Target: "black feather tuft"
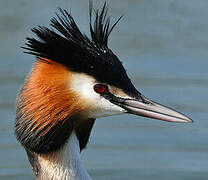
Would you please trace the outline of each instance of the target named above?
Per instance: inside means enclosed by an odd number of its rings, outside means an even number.
[[[26,53],[34,55],[38,57],[38,59],[45,61],[44,58],[52,60],[63,65],[67,67],[72,71],[85,73],[92,76],[102,83],[107,83],[119,87],[128,93],[137,94],[137,92],[130,81],[122,64],[117,57],[108,47],[108,42],[109,36],[112,31],[121,18],[121,17],[113,24],[111,25],[110,17],[107,16],[107,9],[106,2],[101,10],[94,10],[92,3],[90,0],[90,12],[89,10],[90,18],[90,25],[91,41],[85,34],[81,33],[72,16],[65,10],[58,8],[60,13],[55,17],[51,19],[51,25],[57,32],[52,29],[46,27],[40,26],[31,30],[37,35],[38,39],[32,38],[27,38],[26,47],[23,48],[27,50]],[[93,24],[92,19],[95,19]]]
[[[108,40],[109,36],[113,29],[120,20],[123,17],[121,16],[111,27],[111,24],[110,17],[107,17],[107,14],[108,10],[106,6],[106,2],[105,2],[103,7],[101,11],[97,10],[94,10],[93,7],[92,1],[90,1],[89,6],[90,12],[89,10],[90,18],[90,30],[92,41],[98,45],[107,47],[108,44]],[[91,11],[94,11],[95,15],[94,25],[92,25],[92,16],[93,12]]]

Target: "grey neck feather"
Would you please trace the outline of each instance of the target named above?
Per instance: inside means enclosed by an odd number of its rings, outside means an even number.
[[[73,131],[70,136],[69,140],[68,141],[59,151],[48,154],[42,155],[37,155],[37,159],[39,168],[39,172],[37,176],[35,177],[39,180],[92,180],[85,169],[84,168],[81,163],[80,154],[80,148],[78,139],[75,132]]]

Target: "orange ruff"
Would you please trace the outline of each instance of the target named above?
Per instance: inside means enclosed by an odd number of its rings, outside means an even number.
[[[29,122],[31,130],[37,132],[41,132],[41,136],[45,135],[49,131],[51,127],[55,126],[58,122],[62,124],[64,123],[66,119],[75,114],[79,112],[82,108],[82,104],[78,97],[75,93],[71,91],[69,86],[70,82],[70,72],[67,68],[60,64],[54,62],[50,60],[44,59],[48,62],[37,61],[30,74],[23,89],[23,91],[20,96],[24,101],[23,114],[26,120],[31,121]]]

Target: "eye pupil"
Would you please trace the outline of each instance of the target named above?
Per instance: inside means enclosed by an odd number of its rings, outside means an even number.
[[[105,92],[107,90],[107,86],[102,84],[96,84],[94,87],[94,91],[100,94]]]

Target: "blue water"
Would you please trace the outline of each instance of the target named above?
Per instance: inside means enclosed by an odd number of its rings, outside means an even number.
[[[172,107],[190,116],[195,122],[191,124],[181,124],[167,123],[131,115],[127,115],[103,118],[97,120],[87,148],[82,154],[83,163],[93,178],[99,180],[111,179],[116,180],[133,180],[137,179],[148,180],[207,180],[208,174],[208,146],[207,142],[208,132],[208,33],[208,0],[202,0],[156,0],[123,1],[115,0],[109,2],[109,13],[114,17],[124,16],[112,34],[109,44],[111,48],[121,59],[128,73],[138,90],[148,97],[154,100]],[[82,31],[88,33],[88,1],[78,0],[38,0],[34,1],[22,0],[14,1],[0,0],[0,7],[0,116],[0,179],[19,180],[34,179],[32,172],[25,153],[23,149],[16,140],[13,134],[14,110],[16,95],[26,75],[29,71],[34,61],[34,57],[24,54],[20,46],[24,45],[26,36],[31,36],[30,28],[39,25],[48,25],[58,6],[63,7],[71,11]],[[101,7],[104,1],[100,0],[94,3],[96,7]]]

